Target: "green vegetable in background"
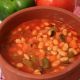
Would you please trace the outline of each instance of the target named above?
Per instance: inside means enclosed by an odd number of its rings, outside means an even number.
[[[0,20],[3,20],[4,19],[11,14],[15,12],[24,8],[31,7],[31,6],[35,6],[35,1],[33,0],[0,0]]]

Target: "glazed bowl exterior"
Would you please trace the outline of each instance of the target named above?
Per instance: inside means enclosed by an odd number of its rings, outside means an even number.
[[[78,33],[80,36],[80,19],[71,13],[63,9],[52,7],[31,7],[33,8],[24,9],[13,14],[4,20],[0,26],[0,44],[2,44],[1,40],[5,39],[5,37],[9,35],[6,34],[18,25],[23,22],[35,19],[43,19],[45,18],[50,19],[54,19],[65,22],[73,26],[73,27]],[[74,63],[70,65],[67,69],[57,74],[53,74],[55,75],[51,74],[39,75],[40,76],[34,75],[20,71],[13,67],[9,64],[8,63],[4,58],[0,52],[0,66],[2,69],[4,76],[5,80],[61,80],[65,77],[66,77],[71,74],[75,71],[75,69],[79,68],[80,62],[80,56],[78,57],[76,61],[74,61]]]

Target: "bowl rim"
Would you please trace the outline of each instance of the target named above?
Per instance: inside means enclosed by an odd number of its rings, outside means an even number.
[[[68,68],[66,70],[62,71],[61,72],[54,75],[52,74],[38,75],[36,77],[36,75],[24,72],[21,71],[13,67],[9,64],[8,63],[0,54],[1,61],[5,64],[7,65],[5,66],[6,68],[7,69],[12,72],[23,77],[35,79],[48,79],[55,78],[62,75],[67,73],[74,69],[75,68],[80,64],[80,56],[79,59],[78,59],[73,63],[75,64],[73,64]],[[63,13],[64,14],[68,15],[72,17],[78,21],[80,22],[80,18],[78,18],[78,17],[74,15],[70,12],[64,9],[53,7],[47,7],[41,6],[43,7],[39,6],[36,6],[38,7],[32,7],[24,9],[14,13],[8,17],[4,20],[3,21],[0,26],[0,29],[2,29],[5,24],[6,23],[12,19],[14,17],[20,14],[21,16],[21,14],[26,12],[29,11],[42,9],[46,9],[55,10]],[[76,62],[77,62],[77,63],[76,64]]]

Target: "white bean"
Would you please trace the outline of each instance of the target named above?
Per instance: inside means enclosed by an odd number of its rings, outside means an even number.
[[[28,55],[26,54],[24,54],[24,58],[28,60],[30,59]]]
[[[62,33],[66,36],[68,32],[67,33],[67,29],[63,29]]]
[[[25,42],[25,38],[23,37],[21,37],[21,41],[24,43]]]
[[[57,55],[57,52],[55,51],[51,51],[51,54],[56,55]]]
[[[57,51],[58,50],[58,46],[53,46],[53,51]]]
[[[50,24],[48,22],[44,22],[44,25],[47,26]]]
[[[49,50],[53,49],[51,47],[47,47],[47,50],[51,51]]]
[[[21,50],[19,50],[17,51],[18,55],[22,55],[23,53],[23,51]]]
[[[35,30],[33,30],[32,35],[36,35],[37,33],[37,31]]]
[[[59,60],[62,62],[68,61],[70,59],[67,57],[63,57]]]
[[[22,43],[20,39],[16,39],[15,42],[18,43]]]
[[[58,49],[58,51],[59,55],[63,56],[67,56],[67,52],[63,51],[60,49]]]
[[[39,50],[40,49],[43,48],[43,42],[40,42],[38,45]]]
[[[53,41],[54,45],[58,45],[59,43],[57,39],[54,39]]]
[[[58,60],[52,63],[52,67],[57,67],[60,63],[60,61]]]
[[[75,56],[76,55],[79,53],[74,49],[74,48],[70,48],[69,51],[69,52],[73,52]]]
[[[22,68],[23,66],[23,64],[22,63],[18,63],[15,65],[19,68]]]
[[[34,72],[34,74],[36,74],[40,75],[41,74],[40,70],[36,69]]]
[[[65,43],[62,48],[63,51],[67,51],[69,47],[67,43]]]

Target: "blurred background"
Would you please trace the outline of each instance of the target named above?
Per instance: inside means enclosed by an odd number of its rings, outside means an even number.
[[[79,11],[80,11],[79,7],[80,3],[80,0],[0,0],[0,20],[2,21],[3,20],[10,15],[22,9],[31,7],[36,6],[45,6],[58,7],[62,8],[75,13],[76,15],[76,12],[79,17],[80,13]]]

